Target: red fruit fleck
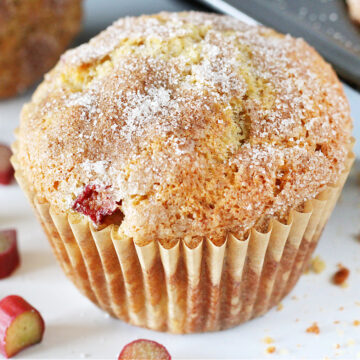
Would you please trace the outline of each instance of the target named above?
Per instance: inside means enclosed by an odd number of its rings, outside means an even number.
[[[332,279],[334,284],[337,285],[343,285],[349,276],[350,272],[350,271],[348,268],[341,266],[338,271],[334,274]]]
[[[89,216],[94,223],[98,225],[102,223],[105,217],[113,214],[117,208],[117,204],[116,202],[108,191],[107,192],[108,188],[101,187],[94,184],[86,185],[82,193],[78,196],[73,205],[73,209],[78,212],[83,214]]]
[[[3,144],[0,144],[0,184],[5,185],[7,185],[11,183],[13,179],[14,175],[14,170],[11,164],[10,159],[12,155],[12,153],[9,147]]]
[[[6,277],[10,276],[13,271],[19,266],[20,260],[19,254],[18,252],[16,234],[16,230],[12,229],[8,230],[4,230],[0,231],[0,279],[6,278]]]
[[[143,359],[150,360],[171,360],[171,357],[166,348],[162,345],[154,341],[143,339],[138,339],[126,345],[121,352],[117,360],[145,360]]]

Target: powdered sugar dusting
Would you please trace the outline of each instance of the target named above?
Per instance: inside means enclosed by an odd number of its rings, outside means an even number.
[[[174,101],[171,101],[169,89],[161,88],[150,88],[147,94],[140,94],[132,92],[126,94],[126,101],[125,99],[126,106],[124,110],[125,119],[125,125],[122,129],[121,132],[125,139],[130,142],[135,132],[138,136],[142,136],[144,129],[141,125],[146,121],[152,122],[155,125],[157,117],[170,117],[172,113],[176,110],[178,102]],[[166,131],[171,131],[171,123],[169,123],[169,129]]]

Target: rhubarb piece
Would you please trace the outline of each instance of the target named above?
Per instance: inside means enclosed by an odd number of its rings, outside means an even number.
[[[10,160],[12,153],[9,147],[3,144],[0,144],[0,184],[6,185],[10,184],[13,179],[14,174],[14,170],[11,164]]]
[[[0,351],[6,358],[10,358],[22,350],[41,341],[45,329],[45,325],[40,313],[20,296],[10,295],[0,301]]]
[[[20,262],[19,254],[18,252],[16,234],[16,230],[11,229],[9,230],[4,230],[0,231],[0,279],[6,278],[19,266]]]
[[[117,207],[117,203],[112,197],[108,190],[110,188],[102,188],[94,184],[90,184],[86,185],[82,193],[78,196],[73,205],[73,209],[78,212],[83,214],[89,216],[94,223],[98,225],[102,223],[105,217],[111,215],[116,211]]]
[[[154,341],[143,339],[138,339],[126,345],[121,352],[117,360],[145,360],[143,359],[150,360],[172,360],[170,355],[164,346]]]

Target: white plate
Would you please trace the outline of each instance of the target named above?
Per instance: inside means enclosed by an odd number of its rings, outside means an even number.
[[[19,294],[40,310],[47,324],[44,342],[17,355],[19,359],[76,359],[80,358],[115,359],[124,345],[134,339],[143,337],[158,341],[166,346],[174,359],[259,359],[265,357],[271,359],[321,359],[325,357],[347,359],[360,358],[360,328],[352,324],[354,320],[360,320],[360,308],[356,302],[360,300],[359,274],[360,270],[360,244],[353,236],[360,233],[360,196],[358,180],[354,170],[354,176],[347,184],[342,197],[324,233],[316,253],[326,261],[326,270],[320,275],[311,274],[303,276],[293,292],[283,302],[282,311],[273,310],[264,316],[233,329],[216,333],[189,335],[168,335],[134,327],[108,317],[80,294],[65,277],[56,263],[46,239],[25,198],[15,183],[9,187],[0,187],[0,228],[16,227],[23,262],[20,268],[11,278],[0,281],[0,298],[10,294]],[[0,140],[9,143],[13,140],[12,133],[17,124],[21,105],[31,97],[27,94],[16,99],[0,102]],[[115,17],[124,15],[110,6],[111,2],[104,1],[109,7],[104,6],[96,12],[92,11],[86,23],[85,34],[89,34],[102,27]],[[330,277],[337,269],[336,264],[341,262],[351,270],[348,288],[340,288],[331,284]],[[354,118],[360,120],[360,95],[346,87],[347,93],[352,104]],[[267,336],[273,337],[276,353],[265,356],[266,344],[261,340]],[[155,1],[154,13],[159,10],[160,5],[168,10],[175,10],[175,3]],[[320,335],[309,334],[305,331],[315,321],[320,327]],[[91,8],[97,4],[92,0],[86,5]],[[132,1],[139,7],[140,0]],[[150,12],[148,8],[140,12]],[[359,145],[356,152],[360,154]],[[336,349],[336,343],[341,347]]]

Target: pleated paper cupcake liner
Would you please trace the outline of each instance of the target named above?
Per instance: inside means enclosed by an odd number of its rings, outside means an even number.
[[[144,246],[138,246],[132,239],[121,236],[112,224],[98,231],[84,216],[56,212],[40,195],[32,192],[21,173],[15,155],[13,159],[17,180],[29,199],[46,233],[55,254],[65,273],[85,296],[110,314],[132,324],[156,330],[177,333],[190,333],[221,330],[232,327],[264,313],[277,304],[291,290],[306,267],[327,221],[335,205],[350,170],[354,157],[350,150],[345,170],[336,184],[329,186],[315,198],[306,202],[301,211],[291,210],[285,223],[272,219],[266,233],[253,228],[245,240],[239,240],[235,234],[229,234],[222,245],[218,246],[208,239],[202,240],[195,249],[188,247],[185,241],[180,241],[170,249],[165,249],[159,242],[153,241]]]

